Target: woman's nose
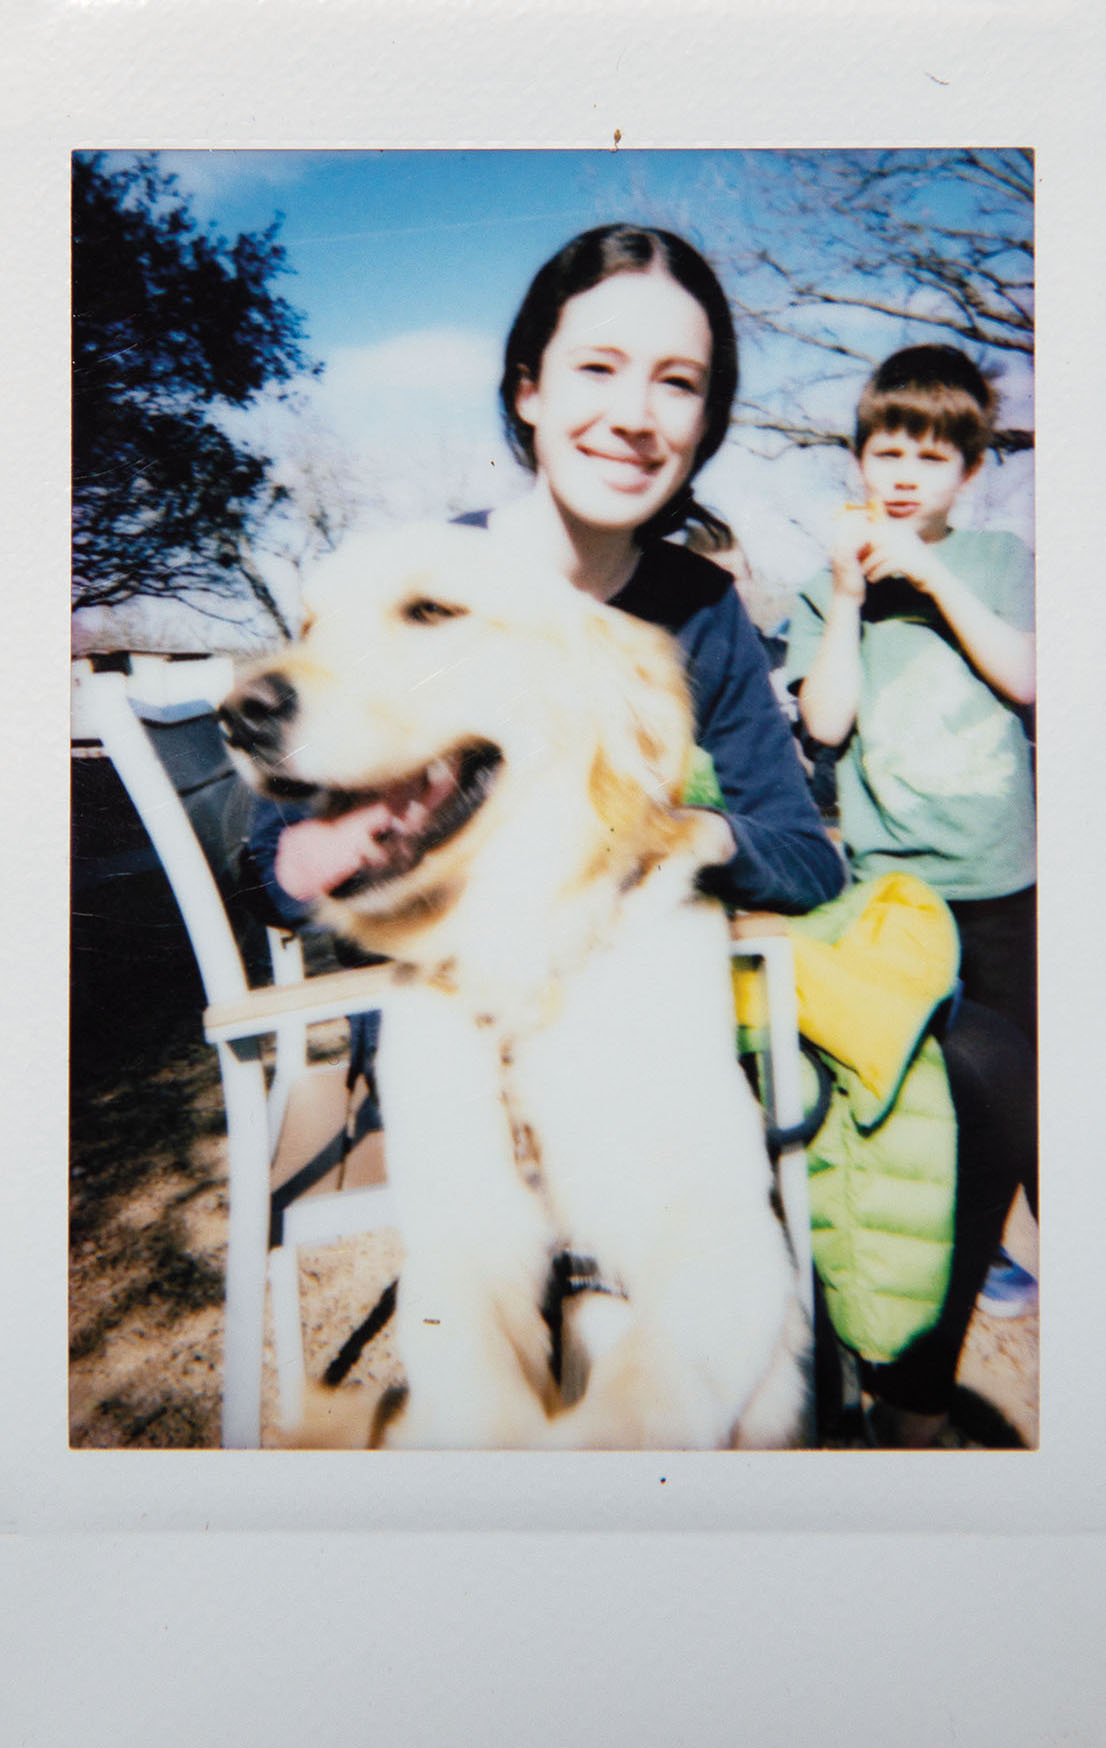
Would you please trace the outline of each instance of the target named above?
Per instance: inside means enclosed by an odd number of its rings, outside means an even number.
[[[624,372],[615,379],[609,415],[612,426],[619,429],[638,433],[651,428],[653,422],[651,385],[630,372]]]

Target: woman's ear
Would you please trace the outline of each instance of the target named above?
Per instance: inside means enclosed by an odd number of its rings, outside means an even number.
[[[514,398],[514,405],[517,416],[525,423],[532,426],[537,423],[537,411],[536,402],[538,394],[538,385],[524,367],[519,367],[517,385]]]

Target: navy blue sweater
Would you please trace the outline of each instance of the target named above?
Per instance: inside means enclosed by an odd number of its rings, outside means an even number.
[[[732,906],[799,914],[835,897],[844,883],[844,866],[824,830],[800,765],[789,726],[773,691],[762,645],[727,572],[684,548],[658,541],[645,552],[634,574],[610,604],[673,633],[683,649],[692,692],[697,743],[710,754],[738,847],[736,854],[712,882],[712,888]]]

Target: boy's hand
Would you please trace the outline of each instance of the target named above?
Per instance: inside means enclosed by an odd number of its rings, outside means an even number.
[[[871,543],[872,527],[866,508],[847,508],[837,517],[834,538],[830,553],[830,562],[834,592],[845,599],[863,602],[866,594],[867,580],[861,565],[860,552]]]
[[[932,551],[910,524],[882,519],[868,527],[867,538],[858,551],[858,563],[868,584],[876,584],[892,576],[904,576],[923,593],[929,593],[938,581],[938,564]]]

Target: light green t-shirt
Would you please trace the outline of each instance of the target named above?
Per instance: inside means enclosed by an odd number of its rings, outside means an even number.
[[[1020,713],[974,671],[933,602],[893,583],[873,587],[870,599],[878,606],[880,589],[896,589],[898,608],[885,618],[861,620],[861,693],[856,722],[837,770],[841,827],[850,864],[862,878],[900,870],[918,875],[948,900],[997,897],[1023,889],[1035,880],[1035,806],[1030,748]],[[963,583],[1003,620],[1020,629],[1034,628],[1034,568],[1029,549],[1012,533],[951,530],[940,543],[941,558]],[[799,682],[808,671],[821,638],[832,588],[828,568],[801,592],[791,619],[787,668],[789,682]]]

